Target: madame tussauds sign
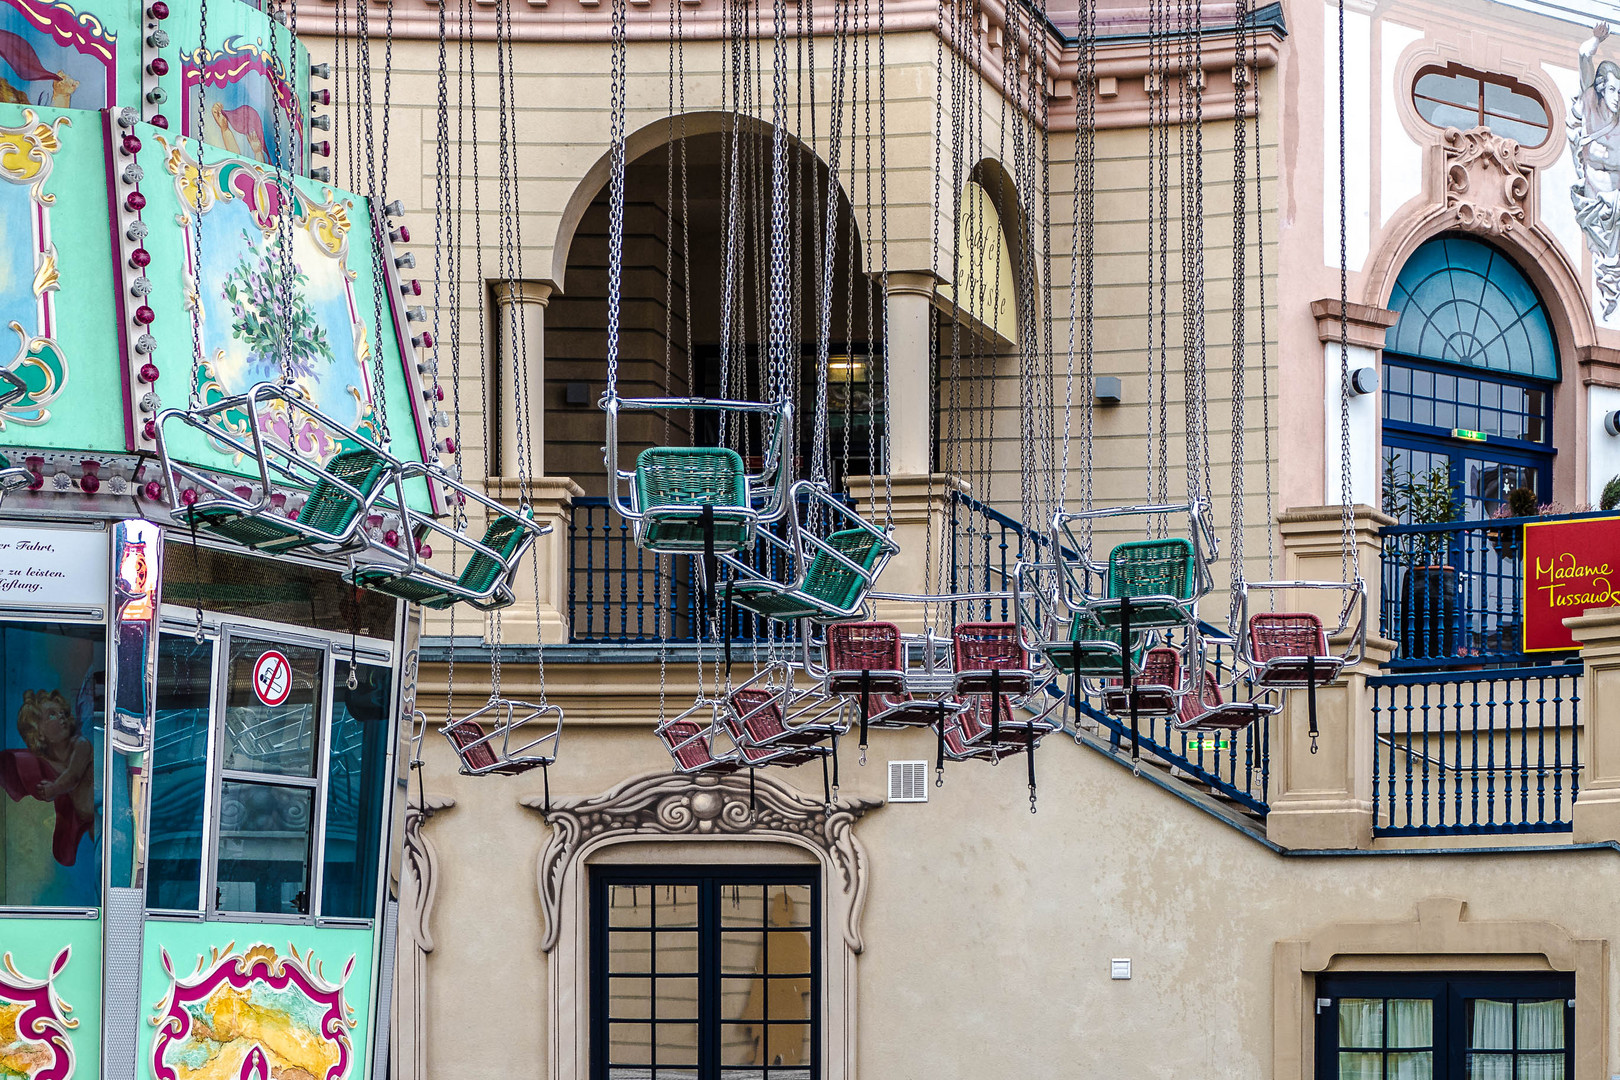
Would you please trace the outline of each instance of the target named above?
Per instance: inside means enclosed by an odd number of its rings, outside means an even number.
[[[1592,608],[1620,607],[1620,517],[1525,524],[1524,529],[1523,560],[1524,586],[1524,649],[1528,652],[1576,649],[1580,647],[1562,621]]]

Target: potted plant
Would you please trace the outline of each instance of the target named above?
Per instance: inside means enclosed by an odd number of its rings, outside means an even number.
[[[1534,489],[1521,486],[1510,490],[1505,501],[1498,506],[1492,516],[1498,519],[1512,519],[1536,516],[1539,512],[1539,506]],[[1489,535],[1492,543],[1499,555],[1505,558],[1516,558],[1521,550],[1522,525],[1514,525],[1492,530]]]
[[[1401,554],[1406,567],[1400,586],[1398,636],[1402,654],[1411,659],[1439,659],[1457,655],[1461,625],[1461,597],[1459,573],[1448,561],[1454,536],[1448,531],[1406,533],[1409,544]],[[1457,520],[1461,509],[1446,466],[1438,465],[1424,473],[1397,474],[1392,460],[1386,463],[1383,497],[1384,511],[1407,525],[1445,524]]]
[[[1620,507],[1620,475],[1616,475],[1609,480],[1604,487],[1600,499],[1600,509],[1604,511],[1610,511]]]

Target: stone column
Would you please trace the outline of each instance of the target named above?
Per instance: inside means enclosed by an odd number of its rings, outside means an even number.
[[[498,452],[491,456],[491,469],[504,477],[518,477],[519,420],[521,415],[526,459],[520,472],[531,477],[544,476],[544,355],[545,311],[555,287],[549,281],[522,281],[510,283],[503,280],[494,282],[496,336],[500,344],[496,382],[498,389]],[[519,409],[520,390],[526,383],[526,391]]]
[[[876,591],[909,594],[942,593],[949,585],[938,581],[941,551],[949,541],[948,498],[951,491],[967,492],[966,482],[942,473],[885,477],[855,476],[846,478],[846,487],[860,513],[871,523],[882,526],[892,513],[893,537],[901,551],[891,560],[876,583]],[[874,601],[875,618],[896,623],[903,632],[920,632],[925,629],[922,604]],[[935,628],[938,632],[947,633],[950,627]]]
[[[1325,500],[1339,498],[1342,467],[1341,446],[1341,310],[1347,309],[1348,361],[1351,370],[1368,367],[1381,372],[1381,357],[1387,329],[1399,318],[1395,312],[1369,305],[1351,304],[1342,309],[1338,298],[1317,300],[1311,304],[1323,350],[1324,398]],[[1352,500],[1377,503],[1381,479],[1379,456],[1381,425],[1381,395],[1377,392],[1351,395],[1348,410]]]
[[[1579,794],[1573,809],[1573,842],[1580,843],[1620,841],[1620,607],[1589,610],[1564,622],[1581,645],[1585,674],[1582,689],[1580,748],[1582,766]]]
[[[885,314],[887,325],[887,392],[888,472],[897,477],[926,477],[934,467],[931,441],[934,383],[931,368],[931,345],[936,278],[932,272],[889,272]]]
[[[537,539],[514,578],[515,603],[501,612],[503,642],[533,645],[537,640],[547,644],[567,642],[570,633],[567,618],[568,533],[573,499],[585,493],[570,477],[536,477],[526,482],[535,521],[553,526],[551,534]],[[489,495],[514,508],[521,501],[522,483],[515,477],[503,477],[490,479]]]
[[[1379,529],[1394,520],[1362,504],[1353,510],[1355,561],[1367,589],[1367,652],[1362,662],[1316,692],[1319,739],[1315,754],[1310,747],[1307,693],[1288,691],[1283,709],[1273,720],[1271,739],[1272,792],[1267,820],[1267,838],[1289,849],[1338,849],[1371,847],[1375,812],[1372,799],[1373,716],[1366,681],[1391,654],[1395,645],[1376,636],[1381,594]],[[1283,576],[1288,580],[1341,581],[1341,507],[1325,506],[1289,509],[1280,516],[1284,553]],[[1337,625],[1343,594],[1330,590],[1300,590],[1278,598],[1278,610],[1314,611],[1330,629]],[[1343,649],[1344,641],[1336,641],[1330,647]]]

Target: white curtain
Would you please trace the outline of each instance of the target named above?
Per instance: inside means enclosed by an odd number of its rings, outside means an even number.
[[[1517,1015],[1518,1043],[1520,1050],[1562,1050],[1565,1046],[1565,1002],[1561,999],[1519,1003]],[[1565,1080],[1565,1054],[1551,1054],[1521,1053],[1518,1058],[1517,1080]]]

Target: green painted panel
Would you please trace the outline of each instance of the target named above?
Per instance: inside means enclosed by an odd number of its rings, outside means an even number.
[[[105,141],[101,116],[93,112],[0,104],[0,342],[0,365],[25,379],[31,393],[0,410],[0,445],[121,452],[125,447],[123,394],[106,186]]]
[[[157,388],[166,406],[210,406],[263,382],[282,380],[283,334],[290,332],[286,363],[299,394],[332,423],[278,405],[260,410],[261,431],[284,442],[291,439],[307,459],[325,463],[349,445],[348,431],[388,445],[404,461],[422,460],[414,416],[413,379],[403,366],[388,282],[376,291],[371,244],[372,219],[367,199],[301,178],[289,185],[272,170],[204,146],[200,188],[195,142],[138,124],[147,208],[150,302],[166,341],[179,340],[182,349],[166,349]],[[253,476],[255,466],[192,428],[172,420],[163,429],[171,453],[181,459],[225,472]],[[246,441],[250,427],[245,409],[219,413],[220,427]],[[193,267],[201,274],[201,318],[195,321],[183,298],[193,292]],[[280,268],[289,245],[298,272],[290,283]],[[426,508],[425,484],[418,482],[410,493],[415,507]],[[202,206],[200,231],[191,207]],[[376,389],[380,371],[383,388],[380,404]]]
[[[139,1037],[140,1075],[157,1080],[182,1080],[187,1076],[237,1077],[251,1055],[263,1055],[263,1075],[313,1076],[322,1080],[356,1080],[367,1075],[373,989],[373,935],[370,930],[214,922],[151,922],[146,923],[141,992],[144,1014]]]
[[[92,1080],[100,1075],[101,1023],[101,922],[97,919],[0,919],[0,1032],[18,1037],[5,1041],[0,1036],[0,1077],[33,1076],[70,1056],[73,1065],[63,1075]]]

